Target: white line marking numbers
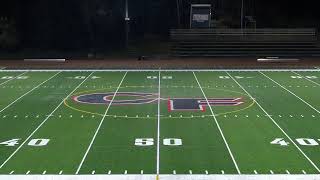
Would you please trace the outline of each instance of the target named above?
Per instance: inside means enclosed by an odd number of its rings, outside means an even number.
[[[136,139],[135,140],[135,146],[150,146],[154,145],[154,139],[152,138],[138,138]]]
[[[36,147],[45,146],[49,143],[50,139],[31,139],[28,144],[28,146],[32,146]],[[19,144],[19,141],[22,139],[10,139],[12,140],[5,141],[0,143],[0,145],[3,145],[9,147],[13,147]]]
[[[234,76],[235,79],[251,79],[255,77],[248,77],[238,76]],[[229,76],[219,76],[220,79],[231,79],[231,77]]]
[[[320,139],[314,140],[316,139],[308,138],[298,138],[296,139],[295,139],[298,144],[302,146],[319,146]],[[270,142],[270,143],[274,145],[287,146],[289,145],[289,142],[285,141],[284,138],[275,138],[274,140]]]
[[[10,139],[12,140],[5,141],[0,143],[0,145],[4,145],[8,147],[12,147],[19,144],[18,141],[21,139]]]
[[[72,77],[66,77],[69,79],[83,80],[87,78],[87,76],[76,76]],[[96,76],[92,76],[88,79],[94,79],[92,80],[97,79],[101,78],[102,77]]]
[[[5,80],[16,79],[20,80],[24,80],[29,78],[29,76],[17,76],[19,77],[11,76],[4,76],[0,78],[0,79]]]
[[[135,146],[153,146],[154,144],[154,139],[152,138],[136,138],[135,141]],[[174,138],[167,138],[163,139],[163,145],[168,146],[181,146],[182,144],[182,139]]]
[[[272,141],[270,143],[274,145],[287,146],[289,145],[289,142],[286,141],[282,138],[277,138]]]
[[[172,76],[162,76],[162,79],[166,80],[170,80],[173,79]]]
[[[291,76],[292,79],[301,79],[305,78],[310,79],[316,79],[319,77],[315,76]]]
[[[162,76],[161,79],[168,80],[170,80],[174,78],[171,76]],[[157,79],[159,78],[156,76],[147,76],[147,79],[154,79],[152,80]]]
[[[147,76],[147,79],[158,79],[158,77],[156,76]]]

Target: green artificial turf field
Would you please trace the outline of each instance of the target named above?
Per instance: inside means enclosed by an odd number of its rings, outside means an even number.
[[[320,137],[319,133],[320,121],[320,70],[277,70],[183,71],[32,71],[13,71],[1,70],[0,78],[0,174],[138,174],[308,174],[318,174],[320,170]]]

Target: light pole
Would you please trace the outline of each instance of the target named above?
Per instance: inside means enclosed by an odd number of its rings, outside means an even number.
[[[243,23],[244,9],[243,11],[244,5],[244,0],[242,0],[241,5],[241,23],[240,21],[241,27],[241,32],[243,29]]]
[[[178,0],[176,0],[177,16],[178,24],[178,28],[181,28],[180,15],[180,1]]]
[[[126,49],[128,49],[129,43],[129,22],[130,20],[128,10],[128,0],[125,0],[125,45]]]

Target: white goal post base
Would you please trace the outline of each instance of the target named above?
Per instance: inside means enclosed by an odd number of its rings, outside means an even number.
[[[257,62],[298,62],[301,60],[297,58],[287,58],[271,57],[267,57],[265,58],[261,58],[257,59]]]
[[[65,59],[24,59],[25,62],[64,62],[67,60]]]

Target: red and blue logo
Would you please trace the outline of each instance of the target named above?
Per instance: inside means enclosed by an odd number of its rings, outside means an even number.
[[[72,97],[75,102],[84,104],[107,105],[111,103],[114,105],[139,105],[146,104],[157,103],[158,99],[158,93],[149,93],[127,92],[117,92],[116,97],[112,102],[112,99],[115,93],[97,93],[85,94]],[[234,98],[208,98],[207,100],[203,98],[161,98],[162,101],[167,101],[168,111],[206,111],[206,107],[210,105],[211,106],[238,106],[244,103],[242,97],[236,97]]]

